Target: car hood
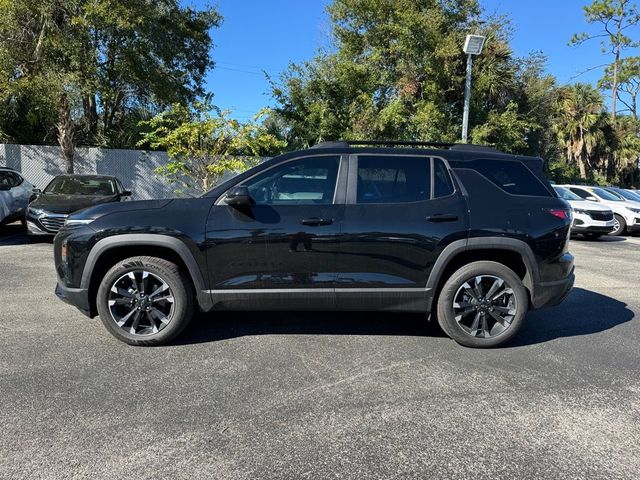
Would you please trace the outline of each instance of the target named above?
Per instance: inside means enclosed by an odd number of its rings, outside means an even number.
[[[167,205],[173,201],[173,199],[163,199],[161,200],[148,200],[132,201],[100,204],[74,213],[70,218],[78,220],[93,220],[114,213],[126,211],[153,210],[165,207]]]
[[[596,211],[612,211],[608,206],[602,205],[592,201],[580,200],[567,200],[573,209],[587,210]]]
[[[73,195],[41,194],[30,205],[31,208],[35,208],[43,210],[47,212],[61,214],[68,214],[91,206],[118,201],[119,199],[117,195],[105,196]]]

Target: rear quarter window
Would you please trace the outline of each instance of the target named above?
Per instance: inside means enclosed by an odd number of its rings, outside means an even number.
[[[475,170],[504,191],[513,195],[538,196],[552,196],[550,191],[546,187],[527,166],[518,161],[512,161],[483,159],[471,161],[466,167]]]

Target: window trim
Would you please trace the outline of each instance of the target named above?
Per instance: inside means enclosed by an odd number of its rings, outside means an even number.
[[[421,203],[450,198],[454,196],[459,192],[457,183],[453,178],[451,168],[446,158],[438,155],[408,154],[388,153],[370,153],[357,153],[349,155],[349,173],[346,196],[346,204],[363,206],[366,205],[413,205]],[[429,199],[410,202],[400,202],[358,203],[357,200],[358,160],[360,156],[367,157],[415,157],[429,160],[430,186]],[[453,188],[452,193],[446,196],[438,197],[434,197],[434,179],[435,159],[440,159],[444,164],[448,174]]]
[[[342,185],[341,176],[345,176],[344,182],[346,183],[346,175],[348,171],[348,165],[343,169],[343,165],[347,160],[347,156],[343,154],[332,154],[324,152],[319,152],[309,155],[302,155],[282,161],[263,169],[235,184],[231,186],[221,194],[214,203],[214,206],[226,206],[224,200],[229,191],[236,187],[245,185],[245,183],[260,175],[271,170],[295,161],[305,160],[310,158],[323,157],[337,157],[339,161],[333,197],[331,203],[322,204],[314,203],[293,203],[289,205],[285,204],[265,204],[273,207],[290,206],[320,206],[345,204],[344,195],[341,195],[339,187]]]

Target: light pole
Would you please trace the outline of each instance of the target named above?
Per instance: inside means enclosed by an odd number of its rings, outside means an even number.
[[[462,143],[468,143],[468,128],[470,104],[471,88],[472,70],[473,56],[481,54],[485,41],[486,37],[479,35],[467,35],[463,49],[464,53],[467,54],[466,79],[465,86],[465,93],[463,117],[462,136]]]

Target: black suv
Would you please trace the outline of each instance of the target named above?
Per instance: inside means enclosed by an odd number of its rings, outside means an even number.
[[[567,250],[571,220],[570,207],[557,196],[543,175],[541,158],[508,155],[491,148],[469,145],[413,144],[371,146],[371,142],[334,142],[276,157],[221,184],[200,198],[144,201],[99,205],[71,215],[56,237],[54,253],[58,279],[56,294],[91,317],[99,315],[107,329],[120,340],[135,345],[158,345],[170,341],[184,329],[198,307],[201,311],[232,310],[347,310],[422,312],[437,320],[446,333],[460,344],[476,347],[493,347],[510,339],[521,326],[528,309],[557,304],[569,293],[574,281],[573,257]]]

